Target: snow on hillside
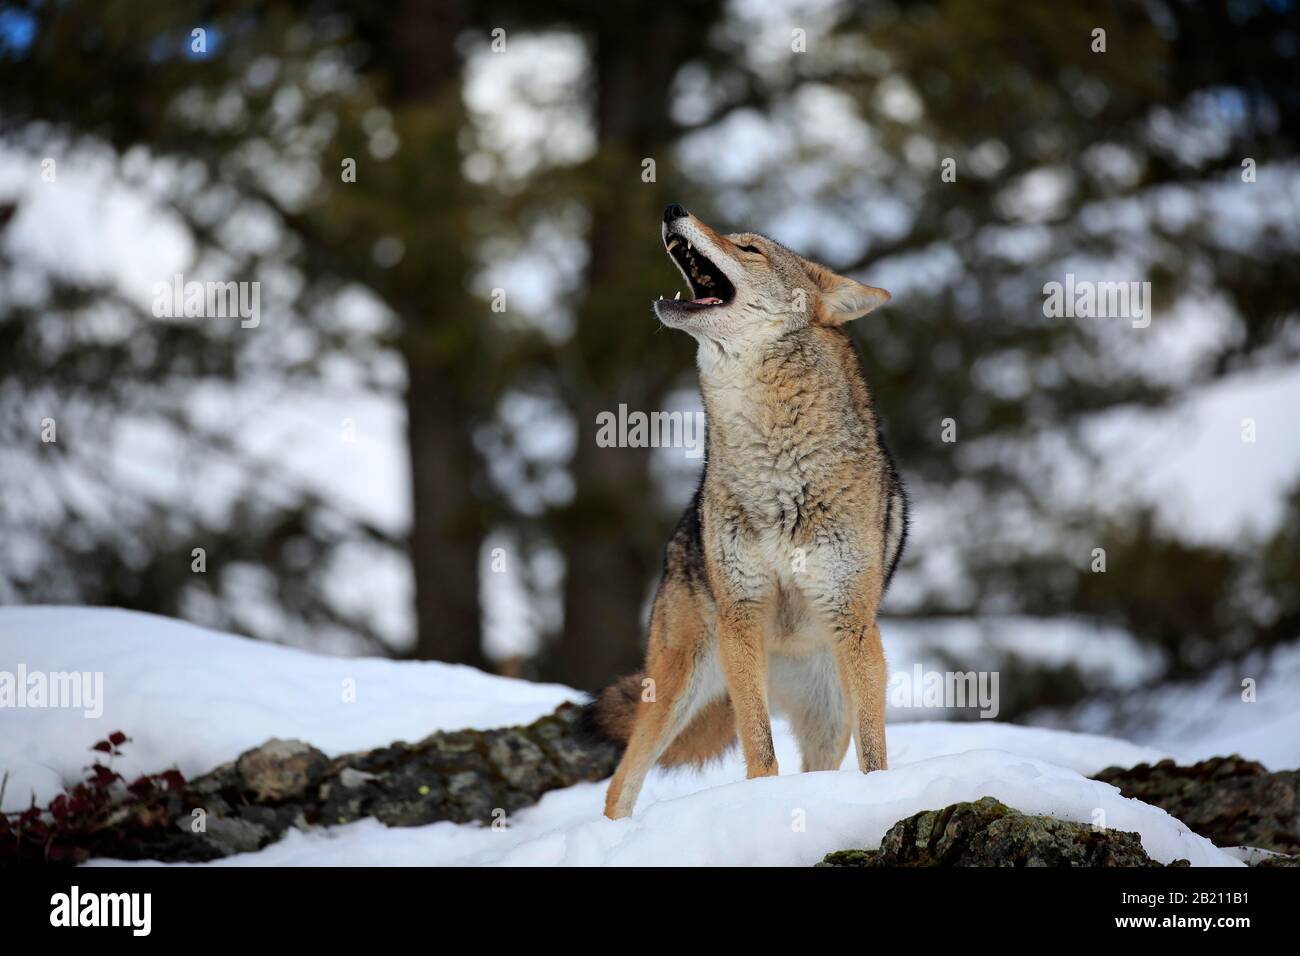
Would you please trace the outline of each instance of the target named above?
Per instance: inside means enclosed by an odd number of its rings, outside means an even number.
[[[1122,797],[1114,788],[1085,778],[1105,766],[1155,760],[1164,753],[1114,739],[986,721],[897,723],[889,729],[890,771],[863,776],[847,761],[840,773],[798,774],[796,748],[786,725],[777,720],[777,747],[782,777],[746,782],[740,758],[734,754],[702,771],[655,771],[648,780],[634,818],[613,823],[600,816],[604,784],[588,784],[553,792],[500,829],[444,823],[392,831],[371,820],[311,833],[292,833],[280,844],[224,863],[273,865],[400,864],[811,864],[833,849],[875,845],[891,824],[918,811],[990,794],[1023,811],[1138,831],[1149,854],[1165,863],[1181,856],[1198,865],[1241,865],[1162,811]],[[299,737],[332,754],[420,738],[433,730],[524,723],[579,695],[568,688],[515,681],[443,664],[329,658],[225,635],[156,616],[105,609],[0,608],[0,672],[102,671],[103,715],[92,719],[73,709],[27,708],[0,710],[0,770],[11,773],[6,808],[47,800],[64,783],[79,779],[92,741],[118,728],[133,738],[117,766],[128,774],[177,766],[188,775],[199,774],[272,736]]]
[[[88,719],[81,709],[0,709],[0,772],[11,772],[3,809],[25,806],[33,790],[42,804],[71,782],[82,779],[93,742],[118,729],[133,739],[115,765],[127,777],[175,765],[188,777],[202,773],[273,736],[306,740],[330,755],[375,747],[398,739],[417,740],[434,731],[527,723],[582,694],[566,687],[504,679],[467,667],[436,663],[327,657],[216,632],[164,617],[114,609],[19,607],[0,609],[0,671],[14,673],[21,663],[31,672],[103,672],[103,716]]]
[[[1141,739],[1188,764],[1214,756],[1238,753],[1277,771],[1300,767],[1300,703],[1295,692],[1300,683],[1300,642],[1277,648],[1271,659],[1258,654],[1239,664],[1226,664],[1195,681],[1160,686],[1145,693],[1127,722],[1142,727]],[[1114,723],[1114,708],[1093,701],[1061,715],[1069,727],[1095,731]],[[1243,693],[1243,681],[1253,681],[1253,698]]]

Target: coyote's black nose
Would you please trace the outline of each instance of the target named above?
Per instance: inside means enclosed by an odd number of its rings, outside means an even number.
[[[677,219],[686,217],[688,214],[684,207],[676,203],[666,206],[663,216],[664,223],[670,223]]]

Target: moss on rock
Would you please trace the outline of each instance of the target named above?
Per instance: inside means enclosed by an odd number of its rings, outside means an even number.
[[[843,850],[828,854],[818,866],[879,867],[1038,867],[1160,867],[1146,854],[1136,833],[1102,829],[1050,817],[1023,814],[988,796],[977,801],[954,804],[942,809],[923,811],[893,825],[886,834],[879,850]]]

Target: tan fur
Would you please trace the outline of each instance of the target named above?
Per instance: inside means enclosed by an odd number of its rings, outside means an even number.
[[[736,731],[735,718],[729,697],[724,695],[715,699],[705,706],[686,726],[659,759],[658,765],[667,767],[688,766],[699,768],[716,759],[736,742]]]
[[[851,738],[857,741],[857,762],[862,772],[887,768],[884,716],[886,667],[875,617],[906,530],[906,497],[877,430],[874,407],[854,349],[840,326],[887,301],[888,293],[840,276],[756,234],[720,235],[691,216],[666,227],[665,236],[681,237],[734,287],[734,298],[720,305],[659,301],[655,308],[662,322],[697,338],[702,391],[710,426],[706,470],[699,493],[670,542],[652,614],[646,665],[653,701],[643,699],[641,678],[601,697],[602,722],[629,745],[607,792],[606,815],[627,816],[653,763],[698,763],[726,749],[738,734],[749,778],[779,773],[771,735],[770,706],[789,713],[806,770],[838,769]],[[694,296],[702,299],[727,282],[698,283],[679,262]]]

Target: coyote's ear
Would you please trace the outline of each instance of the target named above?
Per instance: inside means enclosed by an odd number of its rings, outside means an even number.
[[[808,272],[820,289],[818,307],[814,312],[814,320],[827,325],[839,325],[858,318],[872,311],[889,300],[892,296],[886,290],[866,285],[835,273],[826,267],[808,262]]]

